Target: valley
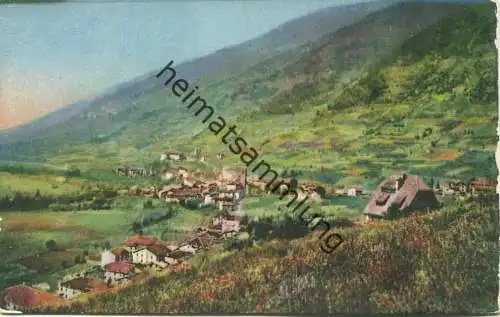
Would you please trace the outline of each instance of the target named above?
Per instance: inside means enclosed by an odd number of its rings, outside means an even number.
[[[206,103],[200,116],[193,116],[174,94],[174,80],[166,90],[163,85],[168,75],[156,79],[159,69],[94,100],[64,109],[38,121],[3,133],[0,139],[0,214],[2,218],[0,275],[0,289],[23,283],[55,294],[62,277],[98,266],[105,251],[122,246],[132,236],[155,237],[165,243],[185,241],[200,227],[211,228],[213,220],[238,212],[245,216],[240,234],[192,256],[183,270],[165,268],[131,283],[57,305],[31,308],[33,312],[85,313],[321,313],[484,312],[496,310],[498,255],[498,212],[496,151],[498,119],[494,5],[487,3],[429,3],[376,2],[367,8],[349,7],[357,14],[336,24],[309,41],[301,40],[282,46],[294,28],[311,22],[305,17],[282,27],[282,36],[276,33],[253,40],[253,46],[270,48],[265,54],[243,49],[244,45],[175,66],[179,78],[185,78]],[[286,203],[298,201],[307,195],[314,197],[310,208],[342,236],[343,244],[327,255],[316,245],[323,228],[299,221]],[[202,120],[209,113],[231,123],[240,151],[235,151]],[[237,191],[218,177],[228,168],[245,170],[245,183]],[[266,185],[273,173],[287,185],[277,193],[270,193]],[[248,157],[257,157],[269,167],[257,170]],[[237,205],[222,199],[239,190]],[[344,10],[322,12],[332,18]],[[271,54],[274,45],[282,48]],[[50,249],[53,240],[58,247]]]

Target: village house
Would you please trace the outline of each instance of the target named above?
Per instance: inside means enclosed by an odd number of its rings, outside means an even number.
[[[364,210],[364,214],[367,216],[366,220],[384,217],[392,217],[414,211],[420,211],[438,208],[440,204],[433,190],[418,176],[402,174],[401,176],[394,175],[390,178],[379,185],[377,189],[372,196]],[[396,214],[390,214],[394,212]]]
[[[201,193],[201,189],[199,188],[184,187],[182,188],[169,190],[165,195],[166,196],[165,201],[168,202],[178,202],[182,200],[189,199],[187,198],[197,199],[201,201],[205,199],[204,198]]]
[[[168,171],[166,172],[161,175],[161,179],[165,181],[169,181],[174,179],[175,178],[177,174],[173,171]]]
[[[164,261],[170,265],[174,265],[180,263],[189,259],[193,256],[193,253],[185,251],[178,249],[180,250],[176,250],[169,253],[165,256]]]
[[[235,211],[237,210],[238,202],[234,199],[230,197],[217,197],[217,206],[220,211],[226,211],[228,212]]]
[[[169,160],[178,161],[185,160],[186,158],[184,154],[180,152],[174,151],[170,151],[166,153],[161,155],[160,160],[161,161]]]
[[[6,288],[4,291],[4,295],[3,299],[5,303],[5,308],[8,310],[13,310],[22,311],[26,309],[31,309],[40,307],[45,306],[56,305],[63,302],[59,297],[43,291],[35,289],[25,285],[16,285]]]
[[[347,192],[347,196],[354,197],[360,196],[361,195],[363,191],[362,187],[351,187],[353,188],[348,188]]]
[[[159,268],[164,268],[168,265],[164,260],[165,256],[166,256],[171,252],[165,245],[157,244],[152,244],[154,245],[149,245],[143,249],[133,252],[133,263],[143,264],[146,265],[150,265]]]
[[[128,238],[124,243],[128,252],[132,253],[138,250],[143,249],[147,246],[149,246],[157,243],[159,239],[155,237],[147,236],[133,236]]]
[[[90,292],[92,288],[91,285],[91,280],[86,278],[79,278],[67,281],[58,283],[58,287],[57,294],[62,297],[66,299],[72,299],[84,293]]]
[[[101,266],[103,267],[108,264],[110,263],[122,261],[126,261],[130,260],[130,256],[131,256],[130,252],[125,248],[120,247],[118,248],[114,248],[110,250],[106,250],[101,253]]]
[[[208,193],[204,195],[204,197],[203,204],[206,205],[214,205],[216,204],[216,200],[214,199],[213,194],[210,194]]]
[[[105,281],[111,284],[123,283],[123,282],[131,277],[135,274],[134,266],[132,263],[124,262],[113,262],[115,263],[110,263],[105,266],[105,271],[104,275]]]
[[[471,192],[473,196],[476,196],[487,193],[494,193],[496,188],[496,181],[482,178],[481,179],[477,179],[471,182]]]

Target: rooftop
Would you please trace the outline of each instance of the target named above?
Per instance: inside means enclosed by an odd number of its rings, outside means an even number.
[[[90,282],[92,282],[88,279],[84,278],[77,278],[72,280],[61,283],[62,286],[78,290],[85,292],[87,292],[91,290]]]
[[[115,263],[110,263],[105,266],[105,269],[110,272],[119,273],[129,273],[133,271],[134,265],[130,263],[126,262],[113,262]]]
[[[158,238],[149,236],[134,236],[130,237],[123,243],[128,246],[132,246],[137,245],[146,246],[154,244],[158,241]]]

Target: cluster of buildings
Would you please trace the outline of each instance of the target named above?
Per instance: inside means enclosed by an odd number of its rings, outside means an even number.
[[[195,161],[206,162],[208,159],[208,155],[206,152],[202,153],[200,148],[196,147],[192,153],[188,155],[186,155],[183,153],[178,151],[172,150],[167,151],[167,152],[160,155],[160,162],[169,161]],[[216,158],[221,161],[224,157],[223,153],[217,153]]]
[[[219,241],[235,236],[243,229],[241,214],[235,213],[216,217],[207,225],[196,228],[193,234],[186,237],[183,241],[176,243],[165,242],[153,236],[130,236],[121,246],[103,251],[101,255],[100,270],[93,269],[69,275],[58,282],[56,295],[24,285],[16,285],[5,289],[3,300],[7,310],[21,310],[30,309],[47,305],[55,305],[65,303],[85,293],[105,291],[111,287],[127,285],[140,273],[145,272],[149,269],[162,270],[170,267],[175,268],[188,260],[197,253],[212,246]],[[95,272],[100,272],[99,276]]]
[[[222,172],[217,175],[215,179],[211,180],[202,180],[194,177],[189,172],[184,169],[180,169],[175,172],[167,172],[166,178],[170,180],[176,179],[174,184],[163,187],[158,193],[158,197],[168,202],[179,202],[184,200],[191,199],[198,201],[200,206],[206,206],[211,205],[217,207],[219,210],[231,212],[240,210],[241,203],[247,192],[247,178],[246,169],[241,168],[235,171],[225,168]]]
[[[289,190],[292,181],[290,178],[282,180],[279,188],[275,189],[275,184],[273,183],[268,187],[268,181],[256,179],[249,180],[248,185],[251,190],[255,190],[259,192],[270,194],[273,193],[278,195],[285,192]],[[307,196],[308,196],[311,201],[321,202],[323,198],[321,195],[317,185],[312,183],[301,183],[294,189],[297,193],[297,200],[301,200]]]
[[[496,182],[493,180],[484,178],[480,178],[472,181],[452,181],[442,184],[437,184],[435,190],[438,194],[444,196],[448,195],[452,195],[464,197],[477,197],[488,193],[495,192],[496,186]]]
[[[151,169],[139,168],[124,166],[122,167],[118,167],[115,169],[115,173],[120,176],[136,177],[138,176],[147,177],[151,177],[155,175],[154,171]]]

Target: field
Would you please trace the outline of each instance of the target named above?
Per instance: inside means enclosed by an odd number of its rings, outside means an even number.
[[[138,197],[119,198],[114,204],[121,209],[57,212],[46,210],[24,212],[16,211],[9,211],[1,212],[2,222],[2,235],[0,235],[0,251],[3,255],[2,261],[0,287],[17,282],[35,283],[45,281],[49,276],[53,286],[57,278],[64,274],[64,270],[74,265],[76,257],[88,252],[89,256],[100,261],[100,253],[107,242],[112,246],[119,246],[128,236],[134,234],[131,230],[133,222],[166,210],[166,206],[149,209],[144,209],[143,205],[146,200]],[[150,234],[176,241],[181,240],[193,226],[207,218],[209,214],[206,212],[187,210],[175,205],[175,212],[170,219],[164,220],[144,228],[144,234]],[[54,240],[60,251],[49,251],[44,243],[50,240]]]

